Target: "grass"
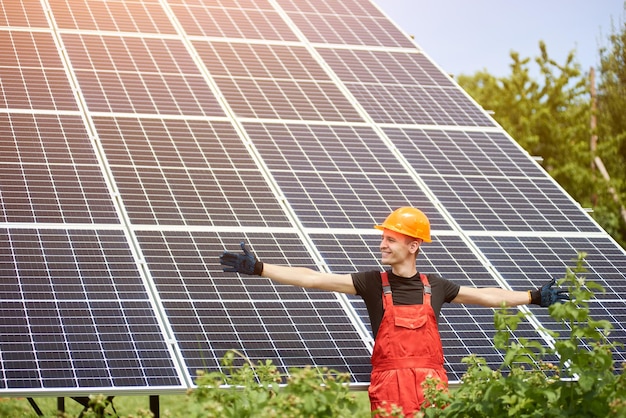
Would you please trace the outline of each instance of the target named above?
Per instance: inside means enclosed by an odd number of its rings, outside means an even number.
[[[38,418],[34,408],[29,404],[28,398],[0,398],[0,417]],[[113,400],[113,405],[117,413],[120,417],[134,415],[141,409],[146,410],[150,410],[149,401],[149,397],[147,396],[116,396]],[[160,413],[161,417],[177,417],[176,410],[183,403],[188,401],[186,395],[163,395],[159,397]],[[41,410],[45,417],[57,417],[57,397],[43,397],[41,398],[33,398]],[[68,416],[73,417],[77,417],[84,408],[81,404],[68,397],[65,400],[65,411]],[[114,415],[113,409],[109,406],[106,410]]]
[[[0,398],[0,417],[7,418],[39,418],[27,398]],[[118,417],[136,416],[139,410],[149,411],[149,395],[139,396],[117,396],[112,400]],[[187,395],[159,395],[160,418],[186,418],[176,413],[187,400]],[[57,417],[57,397],[42,397],[40,398],[33,398],[41,410],[45,417]],[[354,391],[359,406],[359,410],[355,417],[370,417],[370,409],[368,396],[366,391]],[[77,417],[83,409],[82,405],[70,398],[65,398],[65,411],[68,417]],[[106,409],[114,416],[113,410],[110,406]]]

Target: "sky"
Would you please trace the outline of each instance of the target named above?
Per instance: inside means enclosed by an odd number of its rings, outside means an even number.
[[[406,33],[413,36],[418,46],[446,72],[455,76],[461,74],[471,75],[482,69],[499,78],[510,75],[511,51],[519,52],[521,58],[534,58],[540,55],[539,41],[543,39],[547,48],[548,56],[560,63],[564,63],[569,52],[575,49],[575,59],[581,66],[582,72],[588,72],[591,66],[598,68],[600,47],[609,45],[607,40],[614,27],[621,28],[625,20],[625,0],[377,0],[373,1]],[[534,63],[529,66],[532,75],[537,68]]]

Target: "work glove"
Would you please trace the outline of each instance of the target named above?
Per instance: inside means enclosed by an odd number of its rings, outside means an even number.
[[[261,275],[263,268],[263,263],[256,258],[256,256],[247,249],[245,242],[241,242],[240,244],[243,254],[224,251],[220,258],[220,263],[223,267],[223,272],[234,272],[252,275]]]
[[[543,307],[547,307],[557,302],[562,303],[570,299],[569,295],[568,295],[566,290],[551,287],[555,284],[556,280],[553,278],[550,282],[535,290],[531,290],[531,304],[539,305]]]

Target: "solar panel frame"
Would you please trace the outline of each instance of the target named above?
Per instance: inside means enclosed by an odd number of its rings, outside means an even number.
[[[63,42],[89,109],[93,112],[145,114],[203,116],[224,116],[224,113],[209,85],[180,40],[168,38],[97,35],[68,33],[63,36]],[[141,60],[134,57],[147,57]],[[90,57],[97,57],[96,61]]]
[[[616,269],[625,252],[443,71],[373,3],[354,0],[249,0],[236,5],[213,0],[93,1],[45,0],[30,4],[22,0],[0,5],[0,95],[0,132],[14,141],[0,144],[0,235],[25,237],[18,246],[9,237],[1,243],[16,256],[0,256],[5,299],[0,298],[0,340],[1,392],[16,395],[183,391],[192,386],[197,368],[220,370],[219,357],[234,346],[254,360],[272,359],[283,369],[310,364],[348,371],[354,385],[367,384],[372,343],[365,308],[358,298],[299,289],[221,272],[216,255],[245,239],[265,262],[292,263],[334,272],[379,268],[378,233],[371,228],[397,206],[414,205],[424,208],[432,220],[435,243],[425,248],[418,268],[470,285],[507,286],[522,290],[563,271],[573,250],[588,247],[594,276],[614,292],[592,303],[592,312],[615,323],[614,341],[624,341],[623,271]],[[459,381],[465,368],[460,359],[471,352],[482,355],[495,367],[503,357],[492,345],[491,308],[445,306],[440,325],[450,380]],[[524,321],[514,337],[547,343],[534,322]],[[56,260],[55,250],[76,244],[76,261]],[[531,307],[535,320],[559,330],[543,309]],[[130,270],[131,284],[113,273]],[[245,19],[245,24],[234,26],[232,18]]]
[[[326,5],[324,1],[313,4],[307,0],[308,4],[288,0],[276,2],[287,12],[289,17],[310,43],[314,43],[339,45],[340,44],[376,46],[394,48],[414,48],[415,44],[387,19],[383,17],[379,10],[370,3],[362,3],[352,0],[347,1],[342,4],[338,2]]]
[[[175,28],[162,7],[158,1],[131,1],[109,0],[49,0],[50,7],[54,15],[56,24],[62,29],[89,31],[168,34],[176,34]]]
[[[254,4],[247,5],[229,4],[225,7],[216,7],[212,5],[190,4],[171,2],[171,8],[176,17],[185,28],[187,34],[196,37],[224,38],[249,40],[255,39],[285,41],[290,42],[296,41],[297,37],[268,2],[265,7]]]
[[[24,0],[8,3],[3,2],[0,6],[1,26],[33,28],[48,28],[49,26],[43,8],[37,4],[27,4]]]
[[[73,115],[8,114],[0,114],[0,135],[8,140],[2,142],[0,146],[2,157],[0,164],[0,222],[15,223],[54,223],[119,224],[119,219],[93,149],[85,139],[87,131],[81,118]]]

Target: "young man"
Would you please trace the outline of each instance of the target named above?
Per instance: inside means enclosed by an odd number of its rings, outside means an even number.
[[[361,296],[366,304],[375,340],[375,344],[372,356],[372,368],[369,391],[372,412],[381,409],[390,410],[392,404],[399,405],[407,416],[419,410],[424,398],[421,385],[427,376],[437,377],[447,386],[447,378],[443,363],[443,351],[437,324],[440,309],[444,302],[475,304],[488,307],[514,306],[532,303],[546,307],[554,303],[568,299],[566,291],[552,288],[554,280],[536,290],[514,291],[497,288],[477,288],[461,286],[435,275],[418,274],[416,266],[416,259],[422,242],[431,242],[429,220],[418,208],[401,207],[390,214],[382,224],[374,227],[382,231],[380,247],[382,265],[389,265],[391,269],[383,272],[373,271],[344,274],[325,273],[302,267],[291,267],[262,263],[241,244],[243,253],[224,252],[219,259],[225,271],[264,276],[280,283],[308,288],[314,288]]]

